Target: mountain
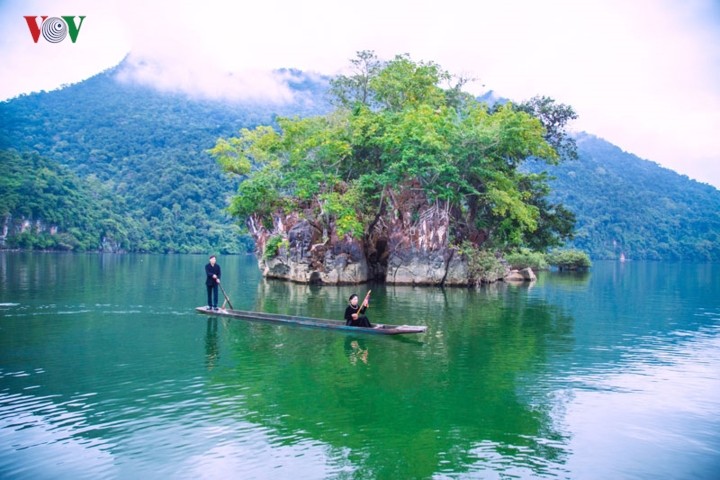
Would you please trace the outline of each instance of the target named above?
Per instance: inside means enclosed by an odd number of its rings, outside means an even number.
[[[618,258],[622,253],[627,258],[660,260],[677,259],[720,261],[720,191],[709,185],[703,184],[627,152],[604,140],[586,133],[581,133],[575,136],[580,160],[564,162],[554,167],[529,163],[528,168],[535,171],[545,170],[555,178],[550,183],[553,191],[552,200],[561,203],[576,214],[576,237],[570,245],[588,252],[595,258]]]
[[[238,184],[225,176],[207,152],[219,137],[235,136],[240,128],[273,123],[276,116],[311,115],[327,112],[330,107],[325,97],[329,79],[293,70],[279,71],[292,98],[281,101],[214,99],[157,91],[148,86],[125,80],[126,62],[83,82],[56,91],[26,95],[0,103],[0,160],[4,172],[11,172],[0,180],[0,240],[7,247],[155,252],[238,253],[252,250],[252,243],[224,211]],[[616,258],[623,252],[627,258],[720,260],[720,191],[625,152],[602,139],[584,133],[577,136],[579,159],[551,167],[528,163],[527,169],[549,171],[554,200],[564,204],[577,215],[577,235],[571,246],[585,250],[594,258]],[[484,99],[490,103],[503,100],[489,92]]]
[[[252,239],[242,235],[224,210],[238,183],[224,176],[216,163],[206,152],[219,138],[234,135],[240,128],[272,123],[276,115],[312,115],[328,109],[323,93],[327,88],[326,80],[291,70],[278,71],[293,93],[293,101],[283,103],[249,101],[203,100],[182,94],[160,93],[147,86],[123,80],[128,64],[122,63],[116,67],[77,84],[56,91],[26,95],[0,103],[0,150],[41,156],[51,162],[43,164],[55,172],[67,168],[69,173],[93,185],[98,207],[109,199],[109,211],[102,211],[103,216],[113,218],[89,249],[151,252],[238,253],[253,250]],[[57,229],[67,232],[85,221],[81,218],[73,225],[48,218],[41,209],[16,209],[6,200],[0,204],[0,221],[7,233],[0,237],[10,247],[58,248],[75,249],[74,244],[86,245],[87,238],[68,238],[54,244],[49,232]],[[0,200],[8,198],[13,187],[7,182],[0,182]],[[44,189],[25,187],[32,197],[45,195]],[[8,154],[2,157],[3,164],[18,160]],[[30,156],[25,156],[29,169],[35,168]],[[22,243],[17,237],[24,233]]]

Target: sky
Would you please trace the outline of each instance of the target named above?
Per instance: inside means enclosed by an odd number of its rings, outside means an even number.
[[[586,131],[614,143],[622,149],[720,189],[720,0],[366,0],[346,3],[335,0],[177,1],[161,0],[0,0],[0,100],[78,82],[128,59],[128,68],[119,76],[122,81],[138,81],[162,90],[227,100],[266,99],[284,103],[293,97],[284,76],[272,70],[289,67],[326,75],[344,73],[358,50],[374,50],[382,60],[406,53],[415,61],[434,61],[452,73],[477,79],[465,89],[478,95],[492,89],[496,94],[519,102],[542,94],[573,107],[580,116],[571,126],[571,130]],[[49,43],[41,33],[35,44],[25,16],[85,16],[74,44],[69,36],[59,43]]]

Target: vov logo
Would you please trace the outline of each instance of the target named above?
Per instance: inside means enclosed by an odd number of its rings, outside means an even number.
[[[38,16],[24,16],[29,28],[34,43],[38,43],[41,34],[46,41],[52,43],[58,43],[62,41],[69,35],[72,43],[76,42],[81,27],[84,20],[85,16],[79,16],[79,24],[75,23],[75,16],[66,16],[56,17],[40,16],[42,22],[38,24]]]

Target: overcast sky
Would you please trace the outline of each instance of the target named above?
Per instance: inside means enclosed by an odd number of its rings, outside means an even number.
[[[77,82],[119,63],[128,53],[134,67],[125,76],[161,88],[220,98],[268,97],[282,102],[292,94],[272,69],[288,67],[326,74],[340,73],[358,50],[375,50],[382,59],[406,52],[415,60],[433,60],[452,73],[469,75],[479,80],[467,88],[477,94],[490,90],[514,100],[524,100],[541,93],[573,106],[581,117],[571,127],[597,135],[636,155],[720,188],[720,0],[371,0],[344,2],[335,0],[179,1],[0,0],[0,99]],[[34,43],[24,15],[86,16],[75,43],[67,39],[53,45],[41,37]]]

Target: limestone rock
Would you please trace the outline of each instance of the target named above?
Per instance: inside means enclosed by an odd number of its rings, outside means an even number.
[[[534,281],[536,280],[536,276],[531,268],[528,267],[521,270],[511,270],[504,276],[504,281],[509,282],[519,282]]]
[[[368,267],[362,246],[359,241],[350,239],[340,240],[331,245],[322,242],[321,233],[309,221],[301,220],[292,225],[287,232],[287,243],[279,248],[277,255],[270,258],[260,258],[259,265],[264,277],[283,279],[301,283],[351,284],[367,282],[368,278]]]
[[[426,285],[437,285],[442,284],[446,276],[447,268],[447,262],[442,252],[436,251],[425,251],[418,249],[411,249],[406,251],[400,250],[391,253],[388,260],[388,264],[386,280],[388,283],[399,284]]]
[[[520,272],[523,276],[526,281],[536,281],[537,278],[533,271],[530,267],[529,267],[522,269]]]

